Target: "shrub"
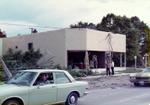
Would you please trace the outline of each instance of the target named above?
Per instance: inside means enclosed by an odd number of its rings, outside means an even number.
[[[90,70],[68,70],[69,73],[74,77],[84,77],[89,75],[93,75],[93,72]]]
[[[0,71],[0,81],[3,81],[4,80],[3,73],[4,72]]]

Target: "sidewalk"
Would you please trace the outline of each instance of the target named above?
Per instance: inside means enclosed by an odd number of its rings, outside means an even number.
[[[92,72],[99,73],[99,74],[104,73],[106,72],[106,68],[100,68],[96,69],[92,69]],[[126,70],[126,67],[115,67],[114,71],[115,69],[115,72],[120,71]]]
[[[117,72],[113,75],[108,76],[100,74],[95,76],[91,76],[81,77],[75,78],[78,79],[84,79],[82,80],[91,79],[96,79],[102,77],[115,77],[124,76],[128,76],[133,73],[119,73]]]

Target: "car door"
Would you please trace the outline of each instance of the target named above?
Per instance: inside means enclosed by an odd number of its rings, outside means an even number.
[[[56,97],[57,91],[55,83],[54,85],[53,74],[54,73],[48,73],[49,76],[52,75],[52,77],[48,79],[52,79],[48,81],[53,81],[53,82],[46,83],[44,84],[45,83],[41,84],[37,84],[37,83],[39,79],[42,74],[42,73],[40,74],[39,75],[35,82],[29,91],[29,105],[41,105],[51,103],[55,103],[56,101]]]
[[[58,102],[62,102],[66,101],[67,97],[71,90],[73,90],[73,85],[69,78],[67,76],[64,72],[56,72],[54,73],[56,88],[57,86],[57,100]]]

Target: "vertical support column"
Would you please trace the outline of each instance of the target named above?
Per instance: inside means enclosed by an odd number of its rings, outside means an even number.
[[[89,62],[89,56],[88,51],[85,51],[85,55],[84,62],[86,70],[89,70],[90,69]]]
[[[122,53],[120,53],[120,67],[122,67]]]
[[[124,67],[126,67],[126,53],[124,53]]]
[[[68,51],[66,50],[64,54],[65,55],[64,58],[64,67],[67,68],[68,68],[69,64],[68,66]]]

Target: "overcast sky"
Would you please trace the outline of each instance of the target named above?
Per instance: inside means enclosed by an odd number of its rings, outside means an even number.
[[[0,3],[0,28],[5,31],[8,35],[9,36],[14,36],[18,34],[25,34],[30,32],[29,28],[33,25],[43,26],[58,27],[62,28],[69,27],[70,24],[74,24],[80,21],[97,23],[101,21],[102,17],[107,15],[109,13],[113,13],[117,15],[122,15],[120,16],[126,15],[127,17],[136,16],[137,16],[142,20],[149,25],[150,25],[150,0],[1,0]],[[13,24],[17,24],[32,25],[30,26],[15,26],[6,24],[6,23]],[[38,29],[41,31],[51,30],[49,29]]]

